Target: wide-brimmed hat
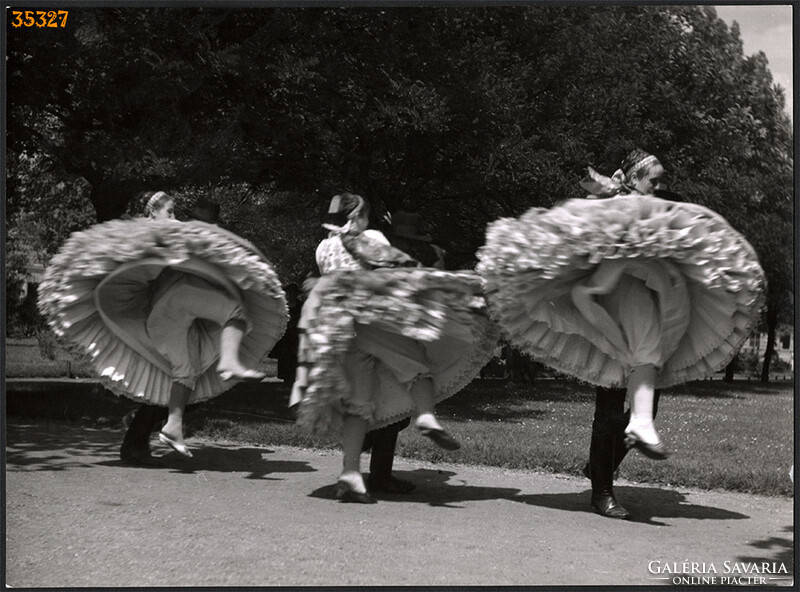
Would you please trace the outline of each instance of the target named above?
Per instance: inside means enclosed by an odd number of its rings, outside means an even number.
[[[391,216],[392,232],[395,236],[420,241],[430,242],[433,238],[429,235],[420,233],[420,215],[416,213],[406,212],[396,212]]]

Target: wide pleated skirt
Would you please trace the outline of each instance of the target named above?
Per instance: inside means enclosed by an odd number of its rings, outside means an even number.
[[[249,329],[240,346],[240,359],[247,367],[264,368],[270,350],[284,332],[287,322],[287,307],[280,281],[272,266],[249,242],[214,225],[196,221],[138,219],[109,221],[72,234],[49,264],[39,290],[39,307],[55,334],[73,351],[86,356],[108,390],[140,402],[164,406],[168,404],[172,379],[170,361],[161,354],[147,331],[147,320],[151,309],[152,283],[166,267],[199,276],[243,303]],[[230,389],[237,381],[221,381],[215,370],[219,352],[219,327],[208,321],[198,319],[187,337],[198,341],[194,345],[202,350],[204,363],[188,403],[210,399]]]
[[[606,387],[624,386],[632,366],[647,364],[656,366],[658,388],[708,377],[728,364],[757,324],[764,298],[764,275],[752,246],[717,213],[696,204],[670,202],[656,197],[631,195],[602,200],[573,199],[551,209],[533,208],[518,218],[501,218],[488,226],[486,244],[480,249],[477,269],[483,278],[490,313],[510,341],[537,360],[588,383]]]
[[[348,362],[357,338],[365,337],[382,347],[380,359],[374,361],[372,397],[355,413],[366,419],[371,430],[382,427],[414,414],[414,404],[409,393],[410,384],[402,380],[403,373],[418,371],[433,380],[435,402],[442,401],[462,390],[491,358],[500,333],[489,318],[482,293],[480,279],[474,272],[449,272],[426,268],[403,268],[337,272],[321,277],[309,297],[300,322],[306,332],[305,347],[300,355],[309,365],[307,384],[298,408],[298,426],[314,433],[336,434],[341,427],[344,412],[353,413],[354,377],[348,373]]]

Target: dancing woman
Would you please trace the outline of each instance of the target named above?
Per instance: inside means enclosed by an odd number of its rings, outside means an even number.
[[[533,208],[517,219],[500,219],[490,225],[485,246],[480,250],[478,270],[483,277],[491,313],[512,341],[527,353],[558,370],[599,387],[626,387],[632,414],[625,431],[628,446],[634,446],[652,458],[666,458],[667,451],[653,424],[654,389],[710,376],[730,361],[757,322],[763,298],[764,275],[751,245],[718,214],[699,205],[671,201],[652,196],[663,168],[655,157],[640,150],[632,152],[614,176],[608,179],[589,169],[590,179],[582,185],[604,199],[572,199],[550,209]]]
[[[158,438],[184,456],[193,456],[183,441],[183,412],[187,404],[214,398],[241,380],[259,380],[265,375],[252,367],[259,367],[286,327],[286,303],[280,283],[271,265],[251,243],[213,224],[196,220],[183,223],[166,215],[160,218],[110,221],[73,234],[50,262],[40,289],[39,306],[55,333],[80,353],[87,355],[108,389],[137,401],[169,407],[168,419]],[[218,209],[218,204],[206,204],[208,209]]]
[[[375,503],[366,490],[360,470],[360,457],[366,432],[412,416],[414,428],[444,449],[455,450],[461,445],[439,424],[434,411],[435,404],[461,390],[491,357],[497,336],[485,310],[479,279],[473,272],[450,272],[421,267],[414,259],[390,245],[383,233],[368,229],[369,205],[362,197],[350,193],[333,197],[328,213],[338,217],[338,225],[326,225],[331,234],[317,247],[316,258],[322,275],[310,293],[302,312],[300,362],[291,403],[299,401],[298,424],[311,432],[341,434],[344,467],[337,481],[336,497],[344,502]]]
[[[160,459],[153,457],[150,448],[150,436],[158,424],[162,424],[166,421],[168,414],[167,409],[159,406],[142,403],[132,414],[128,414],[122,421],[127,427],[120,449],[120,457],[124,462],[136,466],[162,466]],[[168,194],[162,191],[150,192],[144,208],[143,217],[147,219],[174,219],[174,199]]]
[[[161,191],[157,191],[151,195],[145,205],[144,217],[155,220],[168,219],[175,219],[174,212],[174,200],[168,193]]]

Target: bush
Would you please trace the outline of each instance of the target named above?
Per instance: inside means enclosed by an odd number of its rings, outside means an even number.
[[[755,352],[749,351],[747,352],[740,352],[734,359],[734,372],[744,374],[750,376],[758,376],[760,373],[762,362],[762,358]]]
[[[7,316],[6,337],[16,338],[39,337],[40,333],[48,330],[46,321],[39,312],[37,304],[37,284],[28,283],[26,292],[23,297],[24,280],[9,277],[6,294]]]

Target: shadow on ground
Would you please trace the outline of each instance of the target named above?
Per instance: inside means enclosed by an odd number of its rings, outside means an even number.
[[[632,521],[657,526],[667,526],[657,518],[680,518],[696,520],[733,520],[748,519],[748,515],[724,509],[690,503],[686,495],[678,491],[656,487],[622,486],[614,486],[614,493],[617,500],[634,515]],[[590,505],[591,490],[578,493],[552,494],[533,494],[514,497],[513,501],[539,506],[569,511],[592,512]]]
[[[81,467],[102,466],[129,466],[119,458],[119,448],[123,435],[122,431],[57,424],[42,423],[7,425],[6,465],[8,471],[63,471]],[[281,473],[313,472],[317,471],[306,462],[278,460],[271,460],[267,457],[275,451],[266,448],[216,445],[206,443],[193,449],[194,458],[188,459],[171,450],[158,457],[163,467],[134,467],[140,470],[169,470],[180,473],[215,472],[244,472],[247,479],[278,479],[267,475]],[[164,452],[163,448],[153,450],[156,456]]]
[[[514,488],[501,488],[449,483],[450,478],[458,475],[451,471],[424,469],[419,469],[414,471],[393,471],[394,476],[414,482],[417,487],[415,491],[407,495],[377,494],[376,498],[382,501],[410,503],[424,503],[432,506],[458,509],[464,507],[457,505],[463,502],[513,498],[521,490]],[[314,490],[308,496],[329,500],[334,500],[334,483]]]
[[[125,466],[118,456],[122,435],[121,430],[100,429],[46,422],[37,424],[8,424],[6,458],[8,471],[64,471],[80,467],[103,466]],[[459,480],[458,474],[452,471],[431,469],[418,469],[413,471],[396,471],[396,475],[416,483],[417,489],[410,495],[378,495],[379,499],[392,503],[421,503],[437,507],[457,509],[465,502],[493,500],[505,500],[564,511],[592,513],[589,503],[590,491],[559,493],[521,494],[518,488],[475,486]],[[281,480],[271,475],[317,471],[305,461],[269,460],[274,451],[269,448],[229,446],[205,443],[193,449],[194,458],[188,460],[172,450],[160,456],[164,469],[178,473],[219,472],[242,472],[246,479]],[[635,516],[633,521],[656,526],[666,526],[665,518],[681,518],[695,520],[738,520],[750,518],[744,513],[690,503],[685,494],[671,489],[625,485],[614,487],[617,498]],[[740,559],[748,562],[775,561],[791,564],[793,545],[791,538],[772,537],[768,540],[753,542],[754,554]],[[310,497],[333,500],[333,483],[309,493]]]
[[[395,476],[414,482],[417,486],[415,491],[407,495],[376,494],[380,501],[400,503],[422,503],[434,506],[453,508],[464,507],[457,504],[472,501],[505,500],[564,511],[593,513],[589,503],[591,491],[560,493],[530,494],[520,495],[519,489],[467,485],[464,481],[459,485],[457,472],[428,469],[418,469],[413,471],[394,471]],[[685,494],[677,491],[655,487],[617,486],[614,493],[634,515],[633,521],[658,526],[667,526],[657,518],[680,518],[696,520],[738,520],[750,518],[744,514],[719,508],[690,503]],[[310,493],[310,497],[334,500],[333,485],[329,484]]]
[[[760,566],[767,562],[772,568],[775,576],[783,578],[794,578],[794,545],[793,541],[794,530],[791,525],[783,528],[783,532],[787,533],[787,537],[771,537],[749,543],[754,549],[752,555],[737,557],[737,561],[750,564],[754,563]],[[787,573],[782,572],[780,565],[783,565]]]
[[[282,478],[267,476],[271,474],[286,473],[313,472],[317,471],[306,462],[302,461],[271,460],[263,456],[274,453],[274,451],[266,448],[252,447],[239,447],[231,448],[212,445],[205,443],[202,447],[192,448],[193,458],[187,459],[175,452],[170,452],[161,457],[166,467],[176,472],[190,474],[204,472],[245,472],[250,473],[244,478],[253,479],[282,480]]]

